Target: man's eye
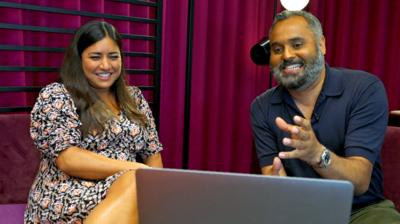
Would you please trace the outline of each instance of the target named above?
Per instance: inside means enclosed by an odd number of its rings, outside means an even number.
[[[294,43],[293,46],[293,48],[298,49],[302,47],[303,45],[303,43]]]
[[[272,52],[276,54],[278,54],[282,52],[282,48],[280,47],[272,47]]]

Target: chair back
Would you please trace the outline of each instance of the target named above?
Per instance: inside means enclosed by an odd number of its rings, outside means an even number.
[[[0,194],[0,204],[13,204],[26,203],[30,187],[36,174],[40,159],[40,153],[35,147],[29,133],[30,119],[29,114],[26,113],[22,114],[0,114]]]
[[[382,157],[382,166],[384,177],[384,193],[386,197],[394,202],[398,210],[400,211],[400,127],[392,126],[388,126],[385,137],[384,143],[382,147],[381,153]]]

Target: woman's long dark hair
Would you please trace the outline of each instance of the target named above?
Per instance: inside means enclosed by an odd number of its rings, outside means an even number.
[[[140,112],[134,99],[130,96],[125,79],[124,60],[122,50],[122,40],[120,35],[111,24],[103,21],[92,21],[85,24],[76,31],[71,43],[66,52],[60,72],[61,81],[70,93],[75,104],[82,123],[81,131],[85,137],[90,133],[99,133],[104,130],[104,126],[106,121],[115,116],[100,99],[93,88],[85,77],[82,65],[82,53],[85,49],[106,37],[110,37],[118,46],[121,53],[122,66],[120,76],[113,84],[110,89],[115,96],[120,108],[127,116],[130,120],[137,121],[144,126],[147,122],[145,115]]]

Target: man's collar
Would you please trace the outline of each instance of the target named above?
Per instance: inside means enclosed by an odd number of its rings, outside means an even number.
[[[277,104],[281,103],[284,96],[284,93],[288,91],[280,85],[279,85],[275,87],[274,87],[272,91],[270,103],[273,104]]]
[[[338,96],[342,94],[344,89],[343,81],[340,74],[342,72],[338,70],[333,68],[333,69],[327,64],[325,64],[326,71],[326,75],[324,83],[322,88],[321,93],[322,94],[326,96]]]

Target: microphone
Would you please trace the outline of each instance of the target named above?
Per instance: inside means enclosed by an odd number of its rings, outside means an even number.
[[[260,40],[251,48],[250,55],[253,62],[258,65],[269,65],[270,55],[270,44],[267,35]]]

